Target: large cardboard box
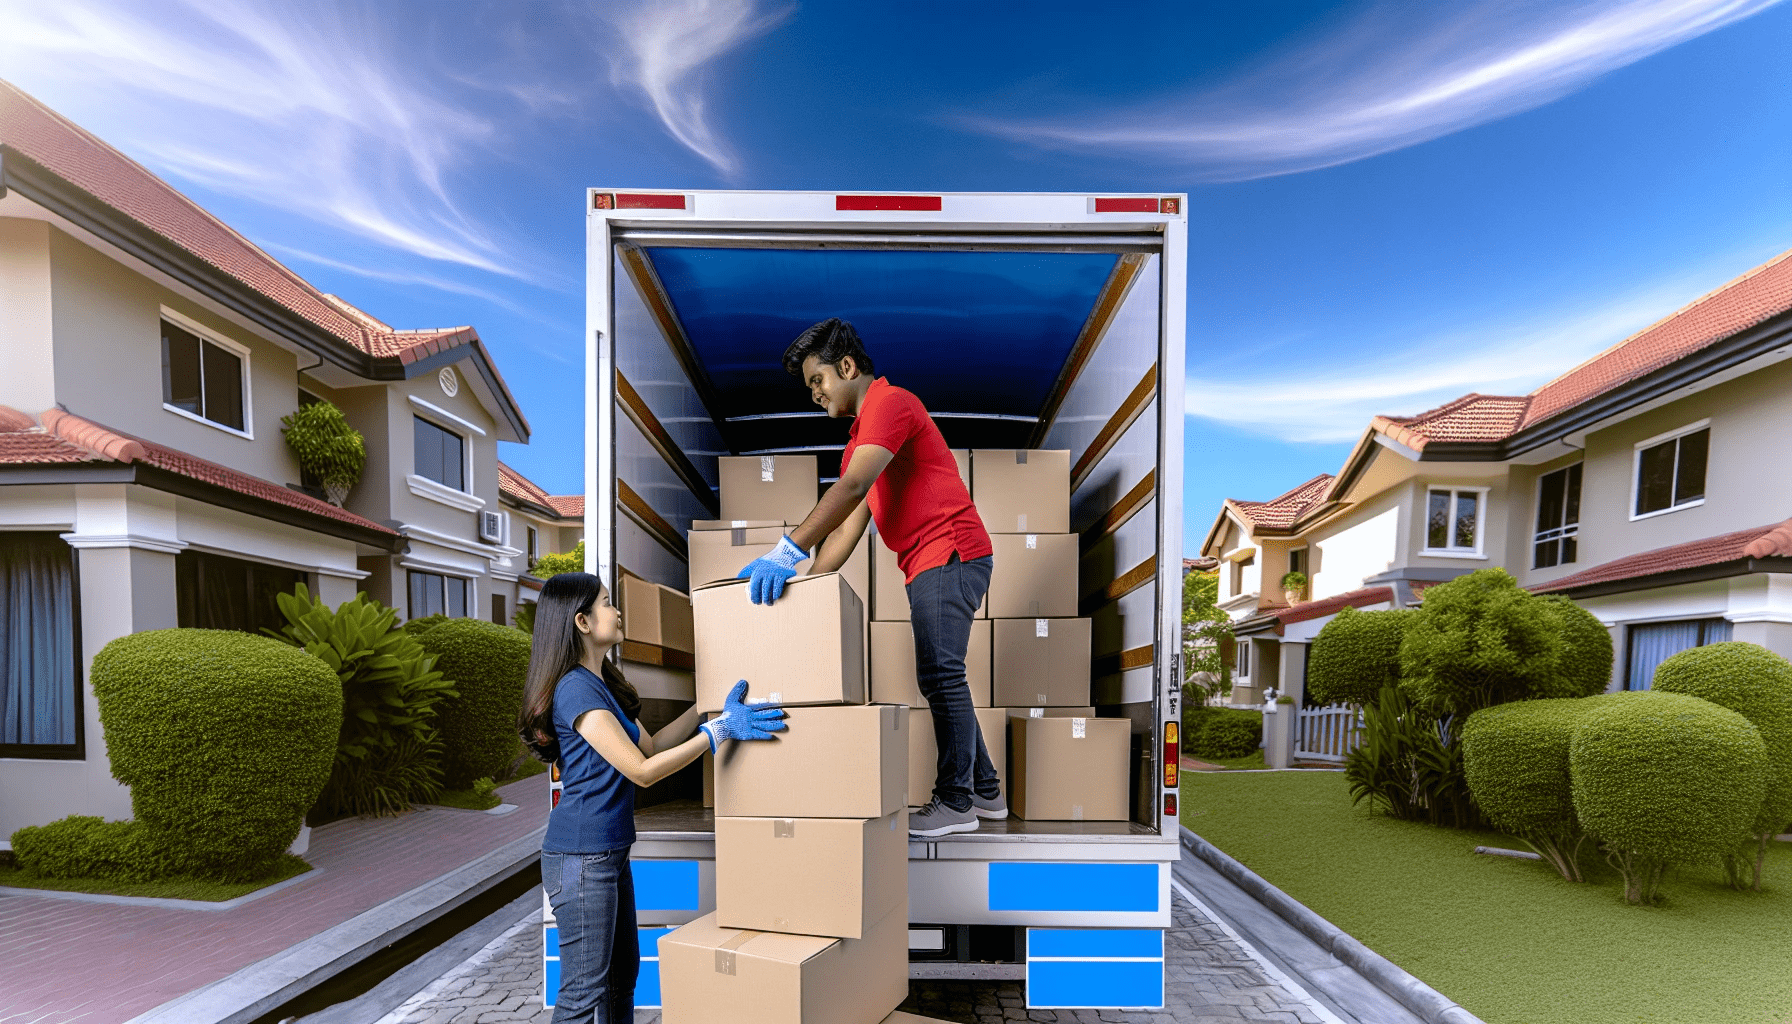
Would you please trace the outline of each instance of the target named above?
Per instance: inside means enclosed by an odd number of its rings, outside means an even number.
[[[910,610],[906,587],[906,578],[899,565],[895,552],[886,546],[880,538],[867,538],[866,543],[872,544],[872,588],[871,617],[873,621],[910,621]],[[976,614],[976,618],[989,618],[989,599],[987,593]]]
[[[871,547],[880,546],[868,530],[846,561],[838,571],[849,583],[858,597],[865,603],[868,610],[872,596],[871,575]]]
[[[1123,718],[1104,719],[1079,717],[1010,718],[1009,810],[1017,817],[1030,820],[1119,821],[1128,819],[1131,721]]]
[[[777,521],[695,521],[687,536],[689,582],[692,593],[705,584],[734,578],[750,562],[771,550],[786,533],[784,523]],[[799,573],[810,564],[805,560],[797,565]]]
[[[686,594],[625,572],[621,577],[619,606],[623,616],[624,635],[630,640],[690,653],[694,650],[694,632],[690,601]]]
[[[1074,534],[1029,534],[991,534],[994,563],[986,604],[990,618],[1067,618],[1077,616],[1079,537]]]
[[[973,499],[989,533],[1070,533],[1069,504],[1069,452],[1065,450],[997,450],[979,449],[972,452]]]
[[[727,817],[715,818],[716,920],[720,926],[857,939],[890,913],[907,910],[907,814],[905,810],[870,819]]]
[[[720,927],[713,912],[661,936],[658,944],[662,1021],[671,1024],[878,1024],[908,996],[907,907],[887,915],[857,940]]]
[[[923,807],[931,798],[937,775],[938,750],[931,709],[913,707],[910,711],[909,738],[908,802],[911,807]],[[987,751],[998,774],[1006,787],[1008,750],[1007,723],[1010,709],[994,708],[976,708],[975,714]]]
[[[770,700],[790,705],[863,704],[867,697],[864,611],[861,601],[839,573],[791,579],[775,604],[753,605],[745,579],[707,584],[692,594],[696,626],[696,702],[701,711],[720,711],[728,692],[741,678],[749,682],[749,700]]]
[[[894,1011],[879,1024],[951,1024],[938,1018],[928,1018],[900,1011]]]
[[[1058,618],[992,619],[992,705],[1004,707],[1084,707],[1090,702],[1092,635],[1090,619]],[[699,662],[699,686],[701,690],[701,666]]]
[[[972,488],[971,455],[970,449],[949,449],[956,462],[959,475],[968,493]]]
[[[915,649],[912,625],[907,620],[899,622],[874,622],[870,624],[871,665],[870,700],[875,703],[903,704],[912,707],[928,706],[918,687]],[[991,707],[991,620],[977,620],[973,622],[965,660],[967,681],[975,707]]]
[[[1094,706],[1071,707],[1010,707],[1005,709],[1009,718],[1074,717],[1096,717],[1096,710]]]
[[[888,705],[790,708],[786,722],[788,728],[773,740],[727,744],[716,756],[715,807],[719,816],[787,818],[880,818],[905,807],[907,771],[909,709]]]
[[[724,456],[719,458],[720,516],[722,520],[779,520],[791,526],[800,525],[817,503],[819,491],[817,458],[811,455]]]

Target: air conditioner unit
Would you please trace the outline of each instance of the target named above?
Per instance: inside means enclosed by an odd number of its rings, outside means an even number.
[[[500,512],[483,510],[479,512],[479,538],[493,544],[501,544],[503,540],[503,518]]]

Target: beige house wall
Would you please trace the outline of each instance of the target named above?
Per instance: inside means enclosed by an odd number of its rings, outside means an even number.
[[[0,217],[0,364],[6,368],[0,375],[0,404],[35,413],[55,405],[55,361],[51,358],[52,323],[49,225],[40,221]]]

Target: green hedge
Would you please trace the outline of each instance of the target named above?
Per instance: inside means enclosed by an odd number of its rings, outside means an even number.
[[[1467,713],[1501,703],[1539,696],[1535,683],[1556,673],[1563,644],[1559,617],[1549,605],[1520,588],[1510,573],[1498,568],[1475,571],[1425,590],[1421,607],[1407,630],[1401,649],[1402,691],[1436,714]]]
[[[1767,756],[1759,731],[1740,714],[1704,700],[1679,693],[1642,691],[1598,696],[1570,742],[1570,767],[1575,811],[1583,828],[1602,843],[1612,861],[1625,876],[1627,898],[1633,902],[1652,903],[1664,867],[1722,860],[1748,838],[1766,786]]]
[[[1756,727],[1766,748],[1768,762],[1766,795],[1753,830],[1759,833],[1780,833],[1792,820],[1792,663],[1763,647],[1747,642],[1724,642],[1682,651],[1666,659],[1655,671],[1653,690],[1691,695],[1737,712]]]
[[[1508,703],[1472,713],[1462,731],[1464,774],[1473,799],[1493,826],[1526,840],[1566,878],[1581,880],[1577,851],[1582,834],[1575,816],[1570,768],[1570,752],[1573,735],[1593,707],[1586,699],[1550,699]]]
[[[416,637],[425,650],[437,657],[435,668],[454,684],[459,695],[436,706],[436,726],[443,742],[443,785],[448,789],[466,789],[481,777],[498,778],[516,753],[516,722],[522,702],[530,650],[530,637],[517,629],[472,619],[450,619]]]
[[[1198,706],[1185,710],[1183,749],[1195,757],[1228,758],[1248,756],[1259,748],[1262,738],[1262,713],[1257,711],[1207,706]]]
[[[1609,685],[1614,661],[1614,651],[1610,632],[1595,616],[1571,600],[1561,595],[1547,595],[1536,599],[1556,617],[1561,643],[1557,663],[1553,670],[1541,674],[1533,682],[1532,692],[1542,698],[1573,698],[1594,696],[1603,693]]]
[[[179,873],[173,859],[173,845],[158,841],[152,830],[136,820],[107,822],[96,816],[72,815],[46,825],[20,828],[12,836],[13,851],[20,865],[41,878],[94,878],[121,881],[150,881]]]
[[[1319,704],[1346,703],[1364,705],[1372,704],[1384,688],[1399,683],[1400,647],[1415,613],[1410,610],[1361,611],[1347,606],[1322,628],[1311,645],[1307,670],[1307,693]]]
[[[93,659],[92,682],[114,777],[131,787],[134,817],[153,843],[166,852],[159,866],[167,872],[232,881],[249,880],[273,868],[298,833],[301,821],[328,779],[343,707],[340,683],[321,660],[276,641],[232,631],[172,629],[132,634],[109,642]]]

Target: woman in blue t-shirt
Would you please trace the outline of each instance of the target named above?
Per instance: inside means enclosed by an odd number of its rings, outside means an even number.
[[[783,711],[773,704],[745,706],[746,681],[733,687],[721,716],[699,726],[695,707],[651,737],[639,726],[639,695],[606,656],[623,638],[621,619],[599,577],[584,573],[564,573],[547,580],[536,608],[531,655],[519,730],[537,757],[561,764],[562,796],[550,814],[541,860],[543,886],[556,917],[561,971],[553,1022],[633,1024],[633,992],[640,963],[628,851],[634,840],[634,788],[659,782],[729,739],[762,740],[785,728]]]

